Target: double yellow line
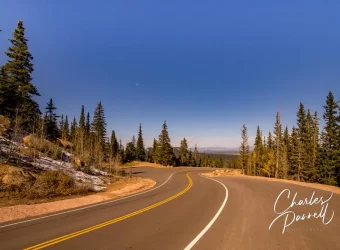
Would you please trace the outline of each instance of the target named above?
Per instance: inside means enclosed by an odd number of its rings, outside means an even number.
[[[25,248],[25,250],[38,249],[46,248],[47,247],[67,240],[98,229],[105,227],[123,220],[129,218],[147,211],[159,206],[172,200],[184,194],[185,193],[192,187],[193,183],[188,173],[186,175],[187,179],[188,177],[189,182],[188,186],[180,192],[162,201],[139,210],[128,214],[109,221],[90,227],[70,234],[50,240],[33,246],[31,247]]]

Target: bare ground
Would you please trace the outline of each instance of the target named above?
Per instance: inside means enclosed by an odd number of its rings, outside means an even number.
[[[110,185],[106,191],[78,198],[61,200],[57,201],[38,204],[28,205],[20,205],[5,207],[0,208],[0,222],[4,222],[28,217],[41,215],[45,214],[78,207],[108,200],[129,195],[152,187],[157,183],[150,179],[146,179],[138,177],[133,177],[135,178],[124,179],[117,181]]]
[[[205,173],[201,174],[208,177],[219,177],[236,176],[242,178],[253,178],[260,179],[268,181],[276,181],[281,182],[298,185],[327,191],[335,193],[340,194],[340,188],[335,186],[326,185],[317,183],[311,183],[301,182],[290,180],[271,178],[259,176],[253,176],[243,175],[240,170],[234,170],[230,169],[232,170],[217,170],[213,172]]]

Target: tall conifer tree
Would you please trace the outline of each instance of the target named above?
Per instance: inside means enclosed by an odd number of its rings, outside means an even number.
[[[325,122],[324,128],[321,135],[321,142],[322,148],[320,154],[320,159],[318,173],[319,171],[319,181],[322,183],[332,185],[340,185],[340,183],[337,175],[340,168],[340,164],[339,143],[339,139],[338,135],[339,128],[338,119],[339,103],[335,101],[331,90],[328,95],[326,101],[326,105],[324,106],[325,112],[324,110],[323,118]]]
[[[144,144],[142,131],[142,127],[140,123],[139,129],[137,142],[136,151],[136,156],[137,160],[141,161],[145,161],[146,159],[146,154]]]
[[[0,91],[1,95],[0,100],[0,113],[9,116],[12,121],[16,116],[20,116],[22,120],[22,125],[27,131],[31,130],[29,125],[41,115],[39,106],[33,98],[35,96],[40,96],[36,86],[32,84],[33,63],[32,64],[33,57],[29,51],[27,44],[28,40],[25,36],[25,29],[21,20],[19,20],[16,28],[13,34],[13,39],[9,39],[12,45],[6,53],[8,60],[1,71],[2,79],[4,79],[0,85]]]
[[[246,168],[249,155],[248,135],[247,128],[245,124],[244,124],[241,130],[241,134],[242,140],[241,145],[239,149],[241,162],[242,172],[243,173]]]

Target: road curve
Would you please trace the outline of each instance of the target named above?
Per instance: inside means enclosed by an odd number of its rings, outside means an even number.
[[[55,240],[47,247],[54,249],[197,249],[205,250],[209,249],[340,249],[340,195],[334,194],[328,203],[327,219],[334,209],[334,217],[328,225],[323,225],[321,219],[313,219],[295,222],[282,234],[283,218],[276,221],[269,231],[268,227],[278,215],[274,213],[273,206],[279,194],[286,189],[290,190],[291,198],[298,192],[296,200],[308,198],[316,191],[314,197],[324,196],[324,200],[331,195],[327,192],[313,189],[292,184],[240,177],[227,177],[215,178],[215,181],[202,177],[200,173],[207,170],[185,168],[167,169],[145,168],[134,168],[133,173],[137,176],[149,177],[157,181],[157,188],[148,192],[121,200],[97,206],[1,228],[6,224],[0,224],[0,249],[23,249],[77,232],[82,231],[83,233],[59,242]],[[309,213],[320,211],[320,204],[291,207],[296,214]],[[278,210],[283,210],[292,203],[285,192],[278,202]],[[112,224],[108,224],[103,227],[93,227],[123,217],[124,219]],[[122,217],[137,211],[143,211],[133,216]],[[176,173],[164,185],[159,186],[166,181],[172,173]],[[96,230],[84,231],[89,228]]]

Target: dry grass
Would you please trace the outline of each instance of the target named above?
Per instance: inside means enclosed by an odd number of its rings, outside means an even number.
[[[242,170],[238,169],[222,169],[220,170],[216,170],[212,172],[207,173],[203,173],[202,175],[210,177],[227,176],[242,176]]]
[[[126,163],[121,166],[121,167],[125,168],[126,167],[151,167],[164,168],[168,168],[165,166],[163,166],[159,164],[147,162],[137,161],[131,161],[133,162]]]
[[[38,151],[55,160],[61,160],[63,156],[63,152],[61,148],[57,145],[45,139],[42,139],[37,136],[33,134],[30,135],[23,138],[23,142],[24,144],[32,149],[31,152]]]
[[[0,167],[0,206],[5,206],[17,204],[26,204],[39,203],[48,200],[53,200],[72,195],[81,195],[86,194],[92,191],[92,187],[87,185],[81,185],[76,183],[72,178],[60,171],[54,171],[50,170],[39,173],[25,172],[22,169],[8,165],[2,164]]]
[[[70,209],[78,207],[92,204],[112,199],[113,198],[129,195],[134,193],[138,191],[142,191],[149,188],[153,187],[156,183],[155,181],[149,179],[135,178],[125,178],[117,181],[110,185],[107,191],[95,194],[71,199],[67,199],[50,202],[46,203],[31,205],[20,205],[8,207],[4,207],[0,208],[0,222],[3,222],[27,217],[34,216],[60,211],[66,209]]]
[[[60,145],[65,148],[68,149],[74,148],[72,147],[75,145],[72,145],[74,144],[66,140],[61,139],[57,139]]]
[[[0,135],[2,135],[10,126],[10,120],[6,117],[2,115],[0,115]]]

